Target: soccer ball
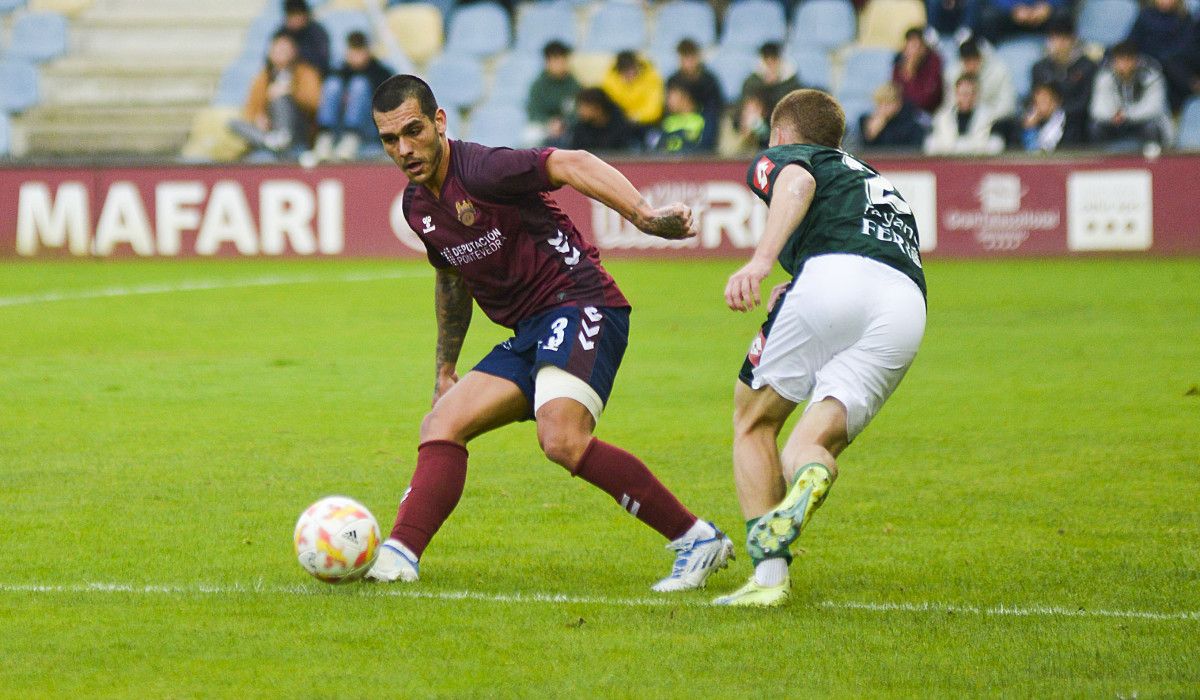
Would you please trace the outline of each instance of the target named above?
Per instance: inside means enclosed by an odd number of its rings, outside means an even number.
[[[308,507],[301,515],[294,530],[294,544],[299,563],[309,574],[326,583],[342,583],[359,579],[370,569],[376,558],[381,540],[379,527],[376,520],[366,507],[351,498],[343,496],[328,496]]]

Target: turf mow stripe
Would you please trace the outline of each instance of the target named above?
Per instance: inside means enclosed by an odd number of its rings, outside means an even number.
[[[0,583],[0,593],[67,594],[118,594],[175,596],[216,595],[280,595],[315,596],[346,592],[362,597],[387,597],[444,601],[471,601],[513,604],[573,604],[621,607],[708,607],[708,602],[666,597],[627,598],[575,595],[539,592],[516,592],[510,593],[419,589],[371,586],[349,589],[327,586],[297,584],[285,586],[256,583],[164,585],[92,582],[73,584]],[[879,613],[922,613],[1003,617],[1043,617],[1132,619],[1200,622],[1200,611],[1160,612],[1156,611],[1072,608],[1046,605],[1012,606],[980,606],[923,602],[911,603],[840,601],[817,602],[816,607],[844,611],[865,611]]]

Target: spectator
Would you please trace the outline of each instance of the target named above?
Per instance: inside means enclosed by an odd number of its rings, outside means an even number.
[[[1109,60],[1097,73],[1089,114],[1093,121],[1093,137],[1097,142],[1118,145],[1123,141],[1135,140],[1142,146],[1152,143],[1161,146],[1170,141],[1172,126],[1167,99],[1165,80],[1160,70],[1152,61],[1141,56],[1132,42],[1124,41],[1111,48]]]
[[[1046,41],[1046,55],[1031,68],[1031,78],[1034,85],[1053,84],[1060,94],[1067,123],[1063,130],[1070,134],[1079,134],[1083,142],[1087,140],[1088,114],[1097,67],[1096,63],[1085,54],[1076,36],[1073,23],[1068,19],[1059,19],[1051,24]]]
[[[321,98],[321,82],[319,74],[315,68],[299,59],[297,46],[289,34],[281,30],[273,35],[269,48],[266,65],[252,83],[244,110],[244,119],[231,122],[231,128],[257,149],[267,149],[278,154],[306,146],[315,123],[315,113]]]
[[[1192,25],[1181,47],[1174,53],[1167,57],[1164,67],[1170,86],[1170,102],[1173,109],[1179,109],[1187,98],[1194,95],[1200,96],[1200,19],[1197,19]]]
[[[676,50],[679,58],[679,69],[668,78],[666,85],[668,92],[672,87],[679,86],[689,91],[698,104],[705,123],[704,133],[701,139],[701,145],[709,150],[716,145],[719,120],[724,109],[724,97],[719,83],[714,75],[703,63],[700,49],[696,42],[690,38],[685,38],[678,43]]]
[[[532,143],[543,143],[549,145],[561,145],[565,137],[567,118],[573,113],[575,97],[582,87],[570,72],[569,65],[571,49],[561,41],[552,40],[543,47],[544,66],[542,71],[530,87],[526,108],[532,134],[528,141]]]
[[[1029,107],[1019,121],[1014,121],[1014,127],[1009,136],[1009,147],[1030,152],[1052,152],[1061,147],[1079,146],[1085,141],[1082,128],[1078,128],[1068,120],[1058,88],[1053,83],[1037,84],[1031,92]]]
[[[740,101],[744,102],[749,95],[758,94],[764,102],[765,111],[767,122],[776,104],[782,97],[795,90],[803,87],[796,77],[794,68],[783,62],[780,43],[769,42],[762,45],[759,51],[760,64],[756,71],[746,78],[742,87]]]
[[[639,147],[639,134],[616,103],[601,88],[584,88],[575,97],[575,116],[570,135],[568,146],[573,149],[582,149],[594,152],[616,152],[633,150]]]
[[[966,39],[978,22],[978,5],[981,0],[926,0],[927,17],[929,26],[942,36],[953,37],[959,42]]]
[[[695,153],[712,150],[712,148],[703,144],[702,139],[705,132],[706,119],[700,110],[697,99],[686,86],[677,83],[667,88],[666,105],[667,116],[662,121],[662,133],[657,145],[657,150],[669,153]]]
[[[626,115],[644,134],[647,128],[658,124],[662,116],[664,101],[664,87],[662,79],[651,64],[638,56],[634,51],[625,50],[618,53],[614,65],[602,80],[601,87]]]
[[[347,48],[343,66],[324,81],[317,117],[318,133],[314,149],[302,156],[302,163],[311,166],[335,156],[339,160],[350,160],[357,157],[362,142],[375,140],[378,134],[372,115],[372,97],[375,89],[392,75],[392,70],[371,54],[366,35],[360,31],[352,31],[347,38]]]
[[[943,68],[940,55],[926,42],[922,28],[913,27],[906,32],[904,48],[895,56],[892,81],[900,87],[905,101],[930,114],[935,113],[943,101]]]
[[[994,154],[1003,149],[1003,140],[991,133],[995,118],[979,100],[979,86],[977,78],[971,75],[963,75],[957,79],[954,88],[953,98],[944,105],[934,117],[932,129],[924,144],[925,152],[931,154]]]
[[[1052,19],[1068,16],[1070,11],[1068,0],[981,0],[977,30],[979,34],[993,44],[1013,34],[1044,31]]]
[[[1008,69],[1004,62],[996,57],[990,48],[982,44],[978,39],[970,38],[962,43],[959,48],[959,64],[956,72],[947,72],[947,86],[955,86],[959,77],[966,76],[974,78],[978,85],[978,100],[992,118],[1001,119],[1014,113],[1016,109],[1016,92]]]
[[[734,143],[733,152],[728,155],[751,155],[768,147],[770,135],[770,113],[767,109],[767,97],[761,92],[750,92],[742,97],[736,124],[737,135]]]
[[[1185,47],[1191,24],[1187,9],[1182,0],[1152,0],[1147,4],[1143,5],[1130,31],[1128,38],[1137,48],[1140,53],[1153,59],[1161,65],[1170,57]]]
[[[877,88],[873,96],[874,108],[872,112],[861,115],[859,122],[863,145],[872,148],[920,149],[928,130],[928,117],[924,115],[915,107],[904,99],[900,86],[893,82],[887,82]]]
[[[318,70],[322,78],[328,74],[330,69],[330,39],[324,27],[314,20],[307,0],[284,0],[284,21],[280,29],[288,34],[296,44],[301,59]]]

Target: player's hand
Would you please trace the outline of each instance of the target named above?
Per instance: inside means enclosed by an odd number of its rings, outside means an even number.
[[[637,227],[645,233],[669,240],[680,240],[694,237],[696,233],[691,207],[680,203],[652,209],[640,216],[634,222]]]
[[[436,377],[431,406],[435,406],[441,397],[445,395],[458,381],[458,376],[455,371],[451,370],[449,372],[439,371]]]
[[[725,289],[725,300],[730,310],[746,312],[751,311],[761,303],[761,282],[770,272],[773,265],[769,262],[765,262],[752,258],[746,265],[730,276]]]
[[[775,286],[771,291],[769,300],[767,304],[767,310],[768,312],[772,311],[779,300],[787,290],[791,282],[784,282]]]

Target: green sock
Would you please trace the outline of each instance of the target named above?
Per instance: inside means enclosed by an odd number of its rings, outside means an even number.
[[[746,520],[746,524],[747,540],[751,530],[759,521],[761,517]],[[792,562],[793,558],[789,550],[779,558],[783,558],[789,566]],[[751,557],[751,562],[754,567],[756,567],[764,560]]]

